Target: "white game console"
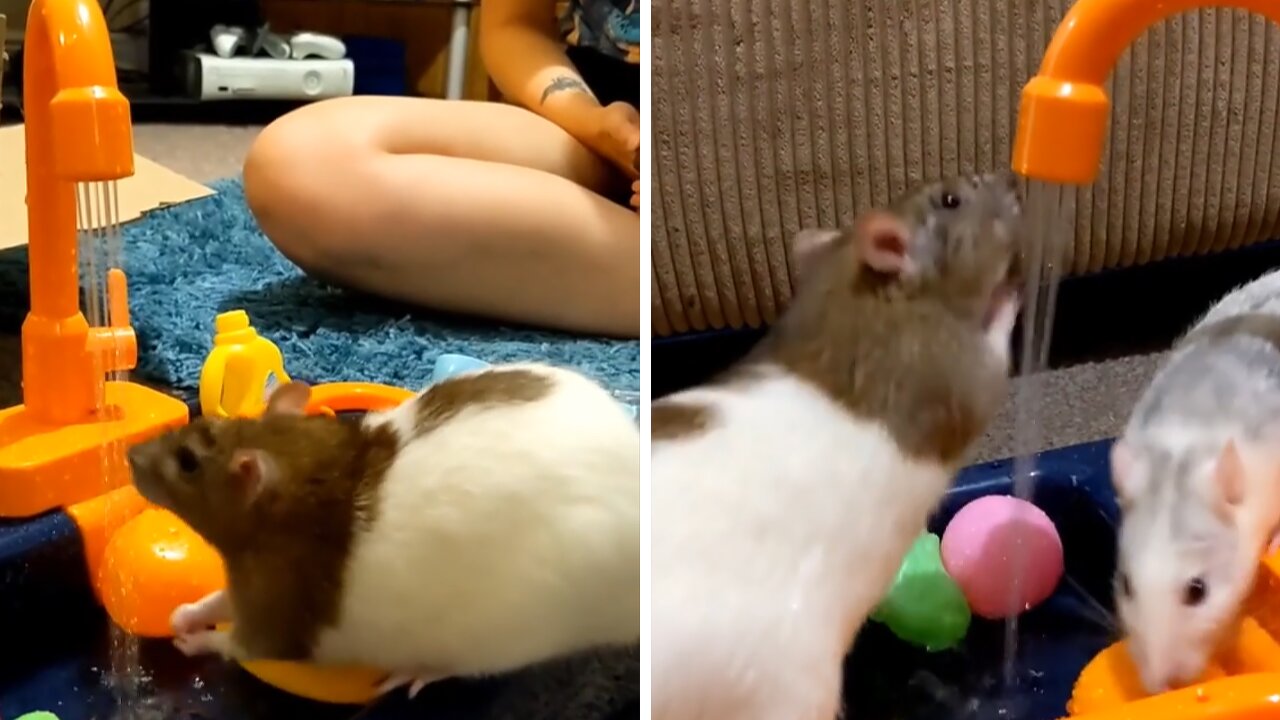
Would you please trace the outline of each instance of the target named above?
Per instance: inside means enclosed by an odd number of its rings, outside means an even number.
[[[350,59],[284,59],[242,56],[223,57],[216,53],[188,52],[185,73],[187,90],[191,97],[206,101],[259,99],[266,100],[306,101],[353,95],[355,66]]]

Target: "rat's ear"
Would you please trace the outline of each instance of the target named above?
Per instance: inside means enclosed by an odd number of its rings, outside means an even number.
[[[270,395],[267,406],[266,414],[279,415],[303,415],[310,398],[311,388],[307,383],[299,381],[292,381],[276,388]]]
[[[802,282],[809,274],[812,268],[824,251],[843,235],[843,231],[831,228],[806,228],[798,231],[792,238],[789,249],[789,254],[793,272],[792,277],[798,282]]]
[[[1234,439],[1227,439],[1215,463],[1213,473],[1213,489],[1221,509],[1228,509],[1239,505],[1244,499],[1246,484],[1246,468],[1238,447]]]
[[[265,487],[275,480],[275,469],[266,452],[258,449],[242,449],[233,451],[230,462],[229,473],[236,492],[245,505],[252,503]]]
[[[1130,445],[1122,439],[1117,439],[1113,444],[1110,455],[1110,461],[1112,482],[1116,497],[1122,508],[1128,505],[1132,499],[1140,490],[1139,481],[1135,474],[1135,459],[1133,451]]]
[[[858,219],[855,231],[861,262],[874,272],[886,275],[899,276],[913,274],[914,264],[909,253],[910,232],[907,226],[897,217],[891,213],[880,210],[874,210],[864,214]]]

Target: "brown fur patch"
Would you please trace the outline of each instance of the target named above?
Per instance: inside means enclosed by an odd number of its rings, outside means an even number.
[[[709,408],[697,404],[675,400],[664,400],[654,402],[651,407],[651,440],[669,440],[697,435],[707,428],[712,419],[712,414]]]
[[[857,226],[832,235],[831,241],[808,249],[804,258],[792,258],[801,269],[794,295],[782,317],[745,359],[713,382],[724,386],[757,383],[766,365],[777,364],[811,383],[859,418],[881,422],[906,454],[956,466],[997,413],[1007,394],[1008,367],[991,351],[983,330],[995,296],[1016,279],[1020,242],[1012,216],[1012,182],[982,187],[976,179],[956,178],[925,186],[897,203],[891,211],[912,229],[912,273],[902,277],[877,274],[862,261]],[[940,201],[945,194],[960,197],[963,205],[944,216]],[[1000,224],[990,221],[1003,213]]]
[[[236,638],[247,650],[260,657],[309,660],[321,629],[337,623],[345,571],[357,530],[367,529],[374,520],[377,491],[399,447],[399,439],[391,428],[384,426],[348,435],[348,441],[337,444],[350,454],[345,463],[340,455],[330,458],[332,469],[327,472],[317,464],[310,465],[310,472],[295,476],[287,494],[276,501],[286,505],[284,525],[291,530],[274,532],[227,559],[229,586],[236,615]],[[328,418],[314,418],[316,422],[349,424]]]
[[[131,452],[136,484],[145,495],[156,497],[214,546],[224,560],[233,612],[232,640],[247,659],[309,660],[320,630],[337,622],[346,566],[357,531],[373,521],[377,491],[396,453],[400,438],[387,426],[371,429],[343,420],[323,417],[267,416],[260,419],[211,421],[200,419]],[[264,460],[264,479],[260,490],[250,502],[238,491],[230,457],[238,450],[256,450]],[[184,473],[175,459],[186,449],[199,459],[198,470]]]
[[[468,407],[479,405],[509,405],[535,402],[547,396],[552,391],[552,381],[543,375],[528,369],[494,369],[448,379],[434,385],[416,399],[417,407],[416,423],[419,435],[431,432]]]
[[[753,356],[755,362],[773,361],[810,382],[845,407],[853,416],[882,422],[902,450],[912,456],[949,465],[959,463],[970,445],[976,441],[1004,402],[1008,380],[1006,368],[995,362],[977,325],[966,327],[941,306],[893,303],[870,297],[843,305],[854,313],[845,320],[831,315],[823,319],[800,318],[763,341]],[[826,328],[804,327],[813,323]]]

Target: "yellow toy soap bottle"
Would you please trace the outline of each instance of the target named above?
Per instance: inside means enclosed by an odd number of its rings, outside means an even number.
[[[258,333],[250,324],[247,313],[242,310],[233,310],[218,315],[215,320],[214,346],[203,366],[199,386],[199,398],[202,415],[213,417],[251,417],[261,414],[265,409],[267,397],[274,386],[289,382],[289,378],[285,371],[282,353],[276,345]]]

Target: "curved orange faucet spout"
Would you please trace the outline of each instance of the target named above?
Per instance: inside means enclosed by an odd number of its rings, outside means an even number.
[[[1280,3],[1275,0],[1078,0],[1060,24],[1044,56],[1038,75],[1028,82],[1022,92],[1012,162],[1013,170],[1032,179],[1081,185],[1093,182],[1098,171],[1108,124],[1109,102],[1103,86],[1123,51],[1149,27],[1173,15],[1197,8],[1226,7],[1245,9],[1280,23]]]
[[[108,30],[98,0],[34,0],[28,14],[24,52],[24,98],[31,309],[22,328],[24,405],[33,419],[55,426],[92,420],[101,405],[105,371],[124,369],[134,355],[131,328],[111,328],[109,332],[90,328],[80,308],[77,248],[77,182],[115,180],[133,174],[132,130],[128,102],[119,91]],[[94,202],[102,203],[101,193],[95,193]]]

